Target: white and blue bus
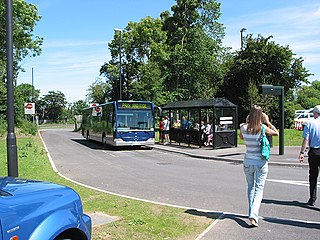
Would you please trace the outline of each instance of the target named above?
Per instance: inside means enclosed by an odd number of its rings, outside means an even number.
[[[154,110],[154,105],[152,102],[142,101],[113,101],[83,109],[82,124],[82,135],[87,139],[101,142],[107,146],[153,146],[155,137]]]

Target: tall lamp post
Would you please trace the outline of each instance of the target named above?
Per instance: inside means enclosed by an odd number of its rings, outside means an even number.
[[[32,81],[32,88],[31,91],[32,89],[31,96],[31,102],[34,102],[34,68],[37,66],[32,66],[31,71],[31,73],[32,77],[31,75]]]
[[[243,32],[247,30],[246,28],[242,28],[240,31],[241,45],[241,51],[243,48],[243,41],[244,43],[243,38]]]
[[[8,177],[18,177],[18,165],[17,152],[16,137],[14,129],[14,98],[13,75],[13,23],[12,4],[12,0],[6,0],[6,40],[7,74],[7,106],[8,104],[7,111],[8,126],[7,141],[7,151],[8,173]]]
[[[31,70],[33,71],[31,71],[32,77],[31,75],[32,80],[31,99],[30,101],[33,103],[34,103],[34,68],[37,66],[32,66]],[[32,121],[34,124],[35,120],[35,114],[32,114]]]
[[[117,100],[122,100],[122,56],[121,52],[122,44],[122,29],[115,28],[114,30],[119,32],[120,34],[119,51],[119,99]]]

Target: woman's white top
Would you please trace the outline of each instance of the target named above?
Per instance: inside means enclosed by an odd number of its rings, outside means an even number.
[[[260,132],[257,134],[251,134],[247,133],[247,124],[241,124],[240,129],[244,139],[246,147],[246,151],[244,160],[244,164],[251,165],[255,165],[261,163],[261,161],[265,161],[262,156],[261,151],[261,143],[260,145],[261,132]]]

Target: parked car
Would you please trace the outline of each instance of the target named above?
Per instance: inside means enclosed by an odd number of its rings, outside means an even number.
[[[47,182],[7,177],[0,177],[0,240],[67,240],[91,240],[91,220],[89,216],[84,214],[80,197],[74,190],[68,187]]]

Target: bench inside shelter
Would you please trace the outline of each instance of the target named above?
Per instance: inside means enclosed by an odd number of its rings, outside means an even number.
[[[216,99],[180,101],[170,103],[163,107],[163,116],[169,116],[170,126],[169,134],[171,143],[175,142],[179,144],[184,143],[189,145],[209,146],[215,149],[220,148],[237,147],[237,129],[238,109],[236,105],[224,98],[214,98]],[[208,134],[204,134],[204,129],[208,124],[211,124],[211,132],[212,141],[208,141]]]

